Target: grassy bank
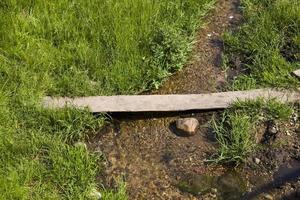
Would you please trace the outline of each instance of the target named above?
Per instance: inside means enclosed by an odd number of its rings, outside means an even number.
[[[234,163],[238,164],[244,162],[247,157],[251,152],[255,151],[257,143],[256,134],[256,126],[270,122],[278,123],[283,122],[288,122],[294,111],[292,106],[281,103],[273,99],[268,100],[262,99],[258,99],[253,101],[237,102],[230,108],[225,111],[221,116],[219,120],[213,119],[212,126],[216,134],[216,137],[219,144],[218,152],[214,162],[221,163]]]
[[[1,2],[1,12],[0,25],[6,28],[1,30],[2,65],[15,66],[24,73],[30,73],[43,74],[43,84],[45,93],[53,95],[60,95],[79,96],[101,94],[129,94],[148,89],[159,85],[162,79],[166,77],[171,73],[181,68],[187,57],[194,33],[200,23],[199,18],[204,15],[212,5],[212,0],[165,1],[141,0],[102,1],[66,0],[62,1],[56,0],[49,2],[39,0],[31,1],[17,1],[5,0]]]
[[[225,42],[225,67],[229,68],[233,68],[241,71],[241,75],[234,79],[232,85],[233,89],[246,89],[270,86],[275,87],[294,88],[299,87],[299,81],[291,75],[292,71],[300,68],[300,3],[296,0],[277,0],[273,1],[267,0],[258,1],[254,0],[242,0],[242,6],[245,23],[242,24],[237,31],[227,33],[224,38]]]
[[[229,87],[230,90],[240,90],[267,87],[271,87],[293,89],[299,88],[300,84],[299,80],[293,76],[291,72],[300,68],[300,5],[299,1],[293,0],[242,0],[241,3],[244,19],[241,25],[235,30],[224,35],[225,51],[223,68],[229,70],[235,70],[239,71],[239,75],[230,80]],[[292,113],[293,106],[285,105],[272,100],[270,101],[258,100],[252,102],[238,103],[243,106],[235,106],[225,112],[221,120],[213,124],[215,130],[220,144],[219,157],[217,160],[223,162],[242,162],[250,152],[254,150],[254,141],[252,131],[257,123],[261,123],[267,121],[286,121]]]
[[[73,145],[78,141],[83,141],[91,134],[96,133],[103,123],[103,118],[96,118],[87,112],[69,109],[57,111],[43,110],[38,103],[43,95],[60,95],[75,96],[79,95],[130,94],[156,87],[171,73],[180,69],[187,58],[195,30],[201,23],[200,19],[212,5],[212,0],[180,0],[170,1],[138,0],[134,1],[126,0],[94,0],[90,1],[80,0],[55,0],[51,1],[33,0],[5,0],[0,2],[0,159],[0,199],[86,199],[94,188],[101,190],[101,183],[96,183],[95,179],[101,168],[101,156],[90,152],[82,145]],[[123,186],[118,192],[102,191],[104,199],[126,199]]]

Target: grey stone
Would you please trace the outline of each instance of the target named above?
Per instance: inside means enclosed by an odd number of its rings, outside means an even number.
[[[255,158],[254,161],[257,165],[260,164],[261,160],[259,158]]]
[[[268,133],[272,135],[276,135],[278,133],[279,129],[276,123],[272,122],[270,122],[268,126]]]
[[[176,127],[177,129],[182,131],[189,135],[193,135],[195,134],[197,129],[199,126],[199,121],[195,118],[181,118],[176,121]]]
[[[291,118],[293,123],[296,123],[298,120],[298,114],[297,113],[293,113]]]

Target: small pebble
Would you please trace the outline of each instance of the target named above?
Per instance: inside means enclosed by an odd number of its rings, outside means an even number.
[[[211,191],[214,195],[215,194],[218,192],[217,188],[212,188]]]
[[[287,129],[286,134],[287,136],[291,136],[291,134]]]
[[[298,120],[298,114],[297,113],[293,113],[292,116],[292,120],[295,124]]]
[[[273,197],[269,194],[264,194],[264,196],[263,197],[267,200],[273,200]]]
[[[268,123],[268,127],[267,128],[268,134],[272,135],[276,135],[279,131],[279,129],[276,123],[272,121],[271,121],[269,122]]]
[[[255,158],[254,160],[257,165],[260,164],[261,160],[259,158]]]
[[[235,17],[233,16],[229,16],[229,19],[233,19]]]
[[[90,199],[93,200],[98,200],[102,199],[102,194],[95,188],[93,188],[90,193],[89,196]]]
[[[207,34],[208,37],[211,37],[213,35],[211,34]]]

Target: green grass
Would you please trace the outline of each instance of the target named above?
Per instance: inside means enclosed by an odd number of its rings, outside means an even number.
[[[293,71],[300,68],[300,3],[296,0],[242,0],[241,5],[244,18],[242,24],[236,29],[230,32],[224,33],[224,44],[225,44],[223,68],[227,70],[230,68],[234,70],[239,70],[240,74],[232,80],[229,81],[228,88],[231,90],[244,90],[256,88],[272,87],[279,88],[294,89],[299,88],[300,84],[299,80],[291,74]],[[267,100],[259,99],[254,101],[236,102],[230,109],[226,110],[220,120],[213,120],[212,125],[215,131],[220,147],[215,161],[220,162],[233,162],[238,163],[243,162],[249,153],[253,151],[255,146],[252,131],[258,123],[262,123],[268,121],[283,122],[289,119],[293,111],[293,106],[280,103],[275,100]]]
[[[117,187],[120,187],[116,190],[118,191],[105,190],[107,191],[104,192],[103,199],[116,200],[127,200],[126,185],[125,183],[121,182],[119,186]]]
[[[218,154],[216,159],[213,161],[220,163],[238,163],[243,161],[247,155],[252,150],[253,146],[252,137],[251,139],[250,131],[252,127],[249,116],[245,114],[232,113],[224,112],[219,122],[213,121],[212,126],[216,135],[217,140],[219,144]]]
[[[102,167],[102,156],[74,145],[77,141],[86,141],[90,135],[95,134],[104,123],[104,118],[92,116],[87,110],[80,111],[72,109],[56,110],[43,110],[39,103],[44,95],[79,96],[121,94],[132,94],[159,86],[164,79],[176,70],[180,70],[186,61],[192,45],[194,33],[201,24],[201,19],[213,5],[213,0],[157,0],[53,0],[49,1],[37,0],[0,0],[0,6],[0,160],[0,199],[88,199],[91,191],[96,188],[102,193],[103,199],[126,199],[125,183],[116,190],[109,190],[101,187],[102,183],[95,180]]]
[[[256,100],[238,101],[233,104],[231,110],[236,112],[243,113],[247,114],[251,119],[251,121],[255,123],[257,122],[268,121],[272,120],[273,121],[285,121],[289,120],[289,119],[293,113],[293,107],[295,106],[285,104],[280,102],[275,99],[270,99],[266,100],[266,99],[259,98]]]
[[[226,33],[224,37],[225,45],[225,55],[224,59],[226,68],[241,68],[241,75],[237,76],[232,82],[232,89],[236,90],[243,89],[250,89],[260,87],[296,88],[300,86],[299,81],[291,75],[291,72],[300,68],[300,9],[300,3],[296,0],[242,0],[242,5],[244,18],[244,22],[237,30]]]
[[[258,100],[240,101],[236,102],[232,107],[228,109],[224,112],[219,120],[212,119],[212,127],[216,135],[219,146],[218,152],[216,156],[212,161],[219,163],[233,163],[238,164],[244,162],[248,155],[255,150],[255,138],[253,130],[254,130],[256,125],[268,121],[275,121],[276,123],[288,121],[293,113],[293,108],[290,106],[279,102],[274,99],[269,100],[261,99],[256,99]]]
[[[78,96],[106,94],[130,94],[156,87],[171,73],[180,69],[186,61],[193,39],[194,33],[201,22],[200,18],[205,15],[212,5],[213,0],[175,0],[171,2],[166,0],[159,1],[149,0],[107,0],[103,1],[97,0],[88,1],[82,0],[55,0],[46,2],[41,0],[21,1],[3,0],[0,5],[1,14],[0,19],[0,25],[5,28],[0,31],[1,58],[0,62],[5,68],[1,70],[3,75],[17,73],[26,76],[34,72],[37,79],[40,79],[45,93],[51,95],[59,95]],[[14,66],[15,73],[10,71],[11,66]]]

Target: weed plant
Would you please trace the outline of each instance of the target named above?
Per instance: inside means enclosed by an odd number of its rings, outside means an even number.
[[[263,99],[256,99],[258,100],[240,101],[236,102],[233,106],[225,111],[220,118],[220,120],[212,119],[212,126],[216,136],[219,146],[218,153],[214,161],[218,163],[233,163],[238,164],[244,162],[248,155],[255,150],[255,139],[252,133],[258,123],[269,121],[274,121],[278,122],[287,121],[289,120],[293,112],[293,110],[291,106],[284,104],[279,102],[274,99],[267,100]]]
[[[217,157],[214,161],[218,163],[238,163],[243,161],[249,152],[251,152],[253,145],[252,138],[250,134],[250,131],[252,127],[249,116],[245,114],[224,112],[219,122],[213,121],[212,125],[219,145],[218,153]]]

